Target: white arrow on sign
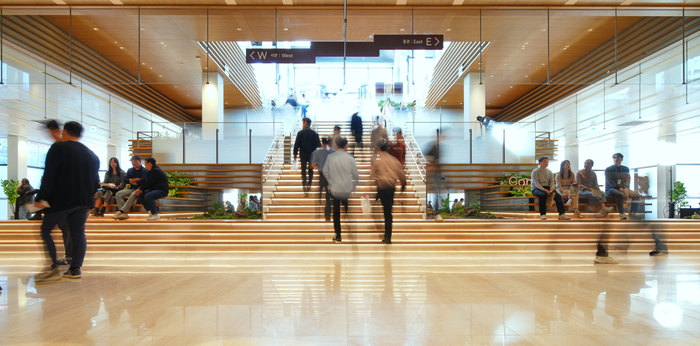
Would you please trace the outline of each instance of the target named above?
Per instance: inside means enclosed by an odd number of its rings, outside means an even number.
[[[435,37],[436,42],[437,41],[434,45],[435,46],[439,45],[440,41],[441,42],[438,37]]]
[[[249,55],[252,60],[255,60],[254,53],[254,51],[251,51],[251,54]]]

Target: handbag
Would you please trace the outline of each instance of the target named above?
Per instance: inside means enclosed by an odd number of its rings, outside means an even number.
[[[367,196],[363,196],[361,200],[361,205],[363,214],[370,214],[371,212],[371,204],[368,197]]]
[[[296,158],[293,162],[291,169],[293,171],[298,171],[299,169],[298,159],[297,161]]]

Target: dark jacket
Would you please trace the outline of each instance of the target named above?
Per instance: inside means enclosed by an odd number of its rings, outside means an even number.
[[[294,147],[294,151],[293,155],[297,156],[300,151],[302,156],[310,156],[317,148],[321,146],[320,140],[318,134],[314,131],[309,128],[305,128],[298,132],[295,142]]]
[[[23,185],[17,188],[16,191],[19,196],[16,201],[16,205],[23,205],[27,203],[33,203],[33,194],[36,193],[36,192],[30,184],[26,184],[28,185]]]
[[[351,132],[353,135],[360,136],[363,134],[363,127],[362,120],[360,116],[356,114],[354,114],[351,119]]]
[[[147,181],[148,171],[145,167],[141,166],[141,167],[138,171],[132,167],[127,170],[124,180],[125,184],[129,184],[129,180],[133,178],[141,178],[141,180],[131,185],[131,189],[136,189]]]
[[[137,189],[141,190],[145,192],[156,190],[162,190],[169,191],[169,184],[167,176],[162,170],[161,168],[156,165],[154,165],[152,169],[148,173],[147,181]]]
[[[88,147],[77,141],[55,142],[50,148],[46,156],[45,168],[41,183],[41,188],[36,197],[37,201],[46,200],[50,205],[47,213],[57,212],[77,207],[84,207],[88,208],[94,205],[94,195],[99,185],[99,159]]]
[[[103,183],[111,183],[117,186],[117,188],[115,189],[109,189],[112,190],[122,190],[125,186],[125,185],[128,181],[125,180],[125,174],[123,170],[119,170],[116,175],[112,173],[112,169],[113,168],[109,167],[107,172],[105,172]]]

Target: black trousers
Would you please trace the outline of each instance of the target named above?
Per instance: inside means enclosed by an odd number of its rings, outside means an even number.
[[[392,209],[394,202],[395,189],[393,186],[392,188],[382,189],[377,189],[377,196],[380,200],[382,204],[385,222],[385,234],[384,238],[387,242],[391,241],[393,222]]]
[[[58,224],[58,226],[62,233],[62,237],[64,245],[64,257],[69,258],[71,258],[72,254],[72,244],[69,226],[67,220],[64,220]]]
[[[545,215],[547,207],[546,205],[547,197],[548,195],[543,191],[536,188],[532,190],[533,195],[539,197],[539,209],[540,215]],[[554,201],[555,201],[558,213],[561,215],[565,213],[565,209],[561,195],[554,191],[551,193],[555,194]],[[544,188],[548,189],[550,188],[545,186]]]
[[[325,192],[325,202],[324,215],[326,220],[330,220],[331,208],[331,201],[328,189],[328,182],[323,174],[319,174],[319,186],[320,184],[319,200],[323,201],[323,196]]]
[[[69,226],[72,243],[72,249],[71,253],[72,257],[71,267],[78,268],[82,267],[87,245],[85,231],[85,224],[88,217],[89,207],[75,207],[67,210],[49,213],[45,213],[41,227],[41,233],[47,252],[52,264],[57,263],[57,256],[55,244],[51,235],[53,228],[63,220],[67,220]]]
[[[308,187],[310,186],[313,180],[314,171],[309,162],[310,160],[310,154],[300,153],[300,166],[301,170],[302,182],[303,186]],[[307,178],[307,171],[308,173],[308,181]]]
[[[336,237],[340,237],[341,233],[340,212],[340,206],[342,202],[343,206],[344,204],[346,215],[348,211],[348,199],[336,198],[331,194],[331,198],[333,201],[333,215],[334,229]]]

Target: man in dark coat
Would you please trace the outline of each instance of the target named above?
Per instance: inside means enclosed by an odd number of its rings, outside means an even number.
[[[351,133],[353,134],[355,141],[355,147],[363,148],[362,140],[363,132],[363,125],[362,120],[358,113],[359,112],[354,112],[351,118]],[[355,148],[353,148],[353,157],[354,155]]]
[[[314,171],[310,164],[310,159],[311,155],[321,144],[318,134],[310,128],[311,122],[311,118],[303,118],[303,129],[297,134],[293,150],[295,161],[299,155],[301,159],[301,171],[302,183],[305,193],[309,191],[313,179]],[[308,174],[308,180],[307,177],[307,172]]]
[[[47,208],[42,222],[41,233],[49,257],[52,265],[34,277],[36,282],[54,277],[58,274],[58,264],[55,244],[51,236],[51,232],[58,223],[66,219],[69,226],[72,245],[72,260],[69,269],[62,275],[67,278],[76,279],[81,277],[81,269],[86,251],[85,225],[89,211],[94,202],[93,196],[98,188],[100,179],[98,175],[99,159],[88,147],[79,142],[83,129],[82,125],[76,122],[69,122],[64,125],[62,136],[62,141],[54,143],[47,153],[44,174],[42,178],[41,188],[35,199],[35,207],[42,209]]]

